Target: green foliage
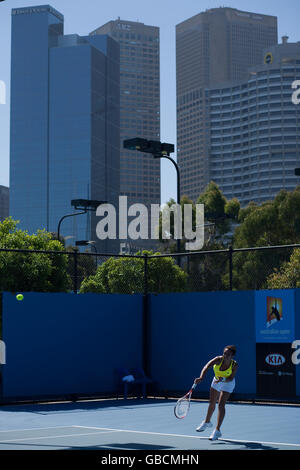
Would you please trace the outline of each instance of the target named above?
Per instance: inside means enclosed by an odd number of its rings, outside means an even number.
[[[143,258],[131,258],[124,257],[120,258],[110,258],[98,267],[96,274],[85,279],[81,285],[80,293],[92,292],[97,293],[118,293],[127,294],[144,292],[144,267],[145,263]],[[148,291],[157,293],[168,292],[182,292],[186,289],[187,275],[175,262],[172,258],[156,257],[158,258],[148,258]],[[150,251],[143,251],[142,255],[153,255],[154,253]]]
[[[228,253],[218,253],[217,251],[222,249],[224,247],[217,243],[210,244],[211,253],[206,253],[190,256],[189,259],[187,270],[189,274],[188,281],[188,288],[190,292],[203,291],[214,291],[227,289],[228,287],[224,280],[225,273],[228,273],[229,265]]]
[[[273,273],[268,277],[267,282],[267,287],[270,289],[296,288],[300,288],[300,248],[295,248],[291,256],[289,261],[284,262],[280,269],[275,269]]]
[[[204,204],[204,223],[209,225],[209,230],[205,224],[205,240],[204,249],[208,250],[213,248],[215,244],[221,243],[221,247],[223,247],[224,239],[224,235],[228,233],[232,230],[232,222],[237,221],[240,209],[240,204],[237,197],[229,201],[226,199],[216,183],[211,181],[206,188],[204,192],[200,194],[197,200],[197,204]],[[172,253],[177,251],[176,242],[173,238],[174,234],[174,217],[171,211],[170,224],[170,235],[169,239],[164,239],[162,232],[162,216],[160,216],[159,237],[163,251]],[[192,207],[192,230],[196,231],[196,205],[185,195],[183,195],[180,202],[182,211],[182,235],[184,235],[184,212],[185,204],[190,204]],[[185,252],[185,244],[187,240],[183,236],[180,242],[181,248],[181,252]],[[172,205],[177,203],[171,198],[167,203],[164,210],[168,210]]]
[[[232,200],[227,201],[224,208],[224,212],[226,216],[234,220],[237,220],[239,215],[240,209],[240,204],[237,198],[233,198]]]
[[[68,260],[67,255],[55,254],[16,252],[12,251],[0,251],[0,291],[23,291],[64,292],[71,288],[70,278],[67,274],[67,270]],[[39,230],[36,235],[29,235],[28,232],[17,229],[18,222],[10,218],[6,218],[0,225],[0,248],[23,250],[41,250],[62,252],[64,250],[60,242],[52,239],[52,235],[44,230]]]
[[[239,220],[240,224],[235,230],[233,247],[237,248],[275,246],[300,243],[300,186],[293,191],[289,192],[285,190],[280,191],[273,201],[266,202],[259,206],[253,203],[249,204],[249,206],[239,211]],[[233,257],[233,277],[235,289],[256,289],[267,288],[271,285],[267,278],[274,272],[279,273],[281,266],[285,266],[291,254],[291,249],[278,249],[241,252],[235,253]]]
[[[160,248],[162,252],[174,253],[177,252],[177,240],[174,239],[174,215],[173,211],[170,211],[170,232],[162,232],[162,225],[163,213],[165,214],[169,211],[172,206],[176,204],[175,200],[171,198],[165,205],[159,217],[159,224],[158,231],[159,229]],[[192,221],[193,230],[195,230],[196,216],[196,208],[192,201],[186,196],[182,196],[180,204],[182,213],[182,237],[180,241],[180,251],[183,252],[185,251],[185,246],[186,240],[184,236],[184,220],[185,204],[190,204],[192,207]]]
[[[269,246],[298,243],[300,242],[300,186],[293,191],[289,192],[284,190],[280,191],[273,201],[266,202],[259,206],[252,203],[246,208],[240,210],[239,217],[241,224],[235,231],[234,240],[234,247],[241,247]]]
[[[85,278],[91,275],[96,273],[96,256],[79,252],[77,247],[68,246],[67,253],[77,253],[77,290]],[[67,269],[70,279],[75,277],[75,255],[68,255],[68,265]]]
[[[226,199],[222,193],[218,186],[215,182],[211,181],[208,185],[205,190],[198,198],[197,203],[204,204],[205,208],[205,215],[207,215],[213,219],[217,219],[223,217],[226,203]]]

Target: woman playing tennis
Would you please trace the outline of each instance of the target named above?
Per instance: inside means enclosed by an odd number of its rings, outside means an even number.
[[[225,404],[235,387],[235,377],[238,366],[237,362],[233,360],[233,358],[236,352],[236,347],[232,345],[225,347],[222,356],[218,356],[209,361],[202,370],[200,376],[194,380],[195,385],[201,382],[209,369],[213,367],[214,373],[214,377],[211,385],[209,403],[206,419],[195,429],[198,431],[203,431],[208,428],[212,427],[211,418],[215,409],[215,406],[218,399],[218,410],[217,425],[209,439],[214,441],[222,436],[220,429],[225,415]]]

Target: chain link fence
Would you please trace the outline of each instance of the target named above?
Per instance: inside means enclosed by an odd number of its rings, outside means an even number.
[[[294,288],[300,286],[300,245],[286,245],[275,247],[262,247],[234,249],[230,247],[227,249],[177,254],[166,254],[150,255],[145,253],[140,255],[119,255],[72,251],[43,251],[8,249],[0,249],[0,292],[73,292],[78,294],[90,292],[99,293],[119,293],[123,294],[148,293],[194,292],[228,290],[255,290],[273,288]],[[292,255],[295,259],[294,263],[288,266]]]

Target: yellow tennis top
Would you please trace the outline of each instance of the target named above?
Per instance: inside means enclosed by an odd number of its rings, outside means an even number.
[[[221,364],[215,364],[213,367],[214,373],[216,378],[222,377],[227,378],[232,374],[232,370],[234,362],[232,359],[231,362],[229,366],[226,370],[220,370],[220,368],[223,362],[223,357],[220,363]]]

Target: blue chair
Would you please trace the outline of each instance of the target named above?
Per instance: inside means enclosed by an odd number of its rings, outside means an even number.
[[[122,381],[123,377],[130,375],[130,374],[129,370],[123,367],[120,367],[115,369],[115,373],[117,380],[117,396],[118,394],[118,393],[122,388],[124,399],[127,399],[128,395],[128,386],[130,382],[124,381],[123,380]]]
[[[147,377],[144,371],[141,367],[137,367],[139,368],[134,368],[130,369],[130,374],[134,376],[135,380],[134,383],[139,384],[141,384],[142,388],[142,394],[143,398],[146,398],[147,396],[147,385],[153,383],[153,380]]]
[[[117,378],[117,393],[122,389],[124,399],[127,399],[128,395],[129,388],[133,388],[136,385],[140,386],[141,384],[141,389],[143,398],[147,398],[147,384],[153,383],[152,379],[148,378],[145,374],[143,368],[134,368],[128,369],[124,367],[120,367],[115,369],[115,373]],[[133,381],[124,381],[123,378],[127,376],[131,376],[135,377]]]

